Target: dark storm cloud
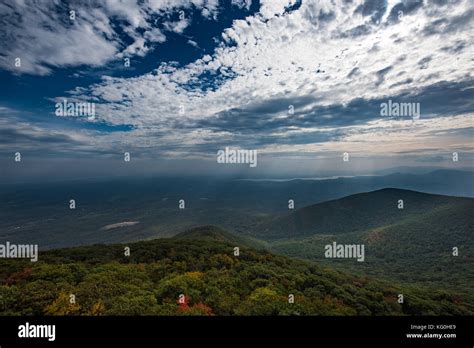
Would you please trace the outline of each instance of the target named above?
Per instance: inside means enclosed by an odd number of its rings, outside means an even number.
[[[340,127],[366,124],[369,121],[380,118],[380,104],[386,102],[390,99],[397,102],[421,103],[421,117],[439,117],[463,114],[474,111],[474,90],[468,81],[458,83],[439,83],[418,91],[404,93],[384,98],[370,99],[356,99],[345,105],[318,106],[305,113],[298,110],[298,106],[305,107],[316,100],[312,97],[306,97],[296,101],[290,98],[267,101],[255,104],[247,108],[235,108],[218,114],[212,118],[199,121],[190,126],[194,128],[202,128],[217,131],[225,131],[234,134],[244,134],[248,135],[268,133],[292,129],[298,129],[314,127]],[[295,111],[293,115],[288,114],[288,105],[295,105]],[[280,113],[285,113],[285,117],[275,117]],[[289,139],[296,139],[290,136]]]

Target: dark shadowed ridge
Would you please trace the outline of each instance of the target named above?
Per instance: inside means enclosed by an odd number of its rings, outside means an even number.
[[[404,219],[444,208],[450,208],[467,204],[474,204],[474,199],[430,194],[415,191],[392,188],[386,188],[380,190],[348,196],[340,199],[328,201],[312,205],[275,217],[270,218],[259,225],[256,230],[255,235],[261,238],[271,240],[285,238],[303,237],[318,234],[333,234],[357,232],[388,225],[399,222]],[[403,209],[398,208],[403,200]]]

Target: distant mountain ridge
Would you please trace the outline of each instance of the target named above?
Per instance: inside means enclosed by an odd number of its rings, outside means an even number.
[[[385,189],[377,191],[355,195],[306,207],[291,213],[267,221],[257,235],[270,241],[270,250],[290,256],[307,259],[357,273],[420,285],[430,284],[434,288],[450,288],[467,293],[473,292],[474,285],[474,199],[470,198],[442,196],[397,189]],[[351,262],[351,260],[339,260],[327,259],[324,254],[325,246],[334,242],[341,244],[363,244],[365,248],[365,262]],[[403,199],[404,209],[398,209],[398,199]]]
[[[296,180],[280,182],[257,182],[237,180],[223,180],[212,178],[125,178],[106,181],[102,180],[36,184],[0,185],[0,241],[37,244],[43,249],[100,243],[117,243],[171,236],[196,226],[215,225],[237,234],[252,235],[266,239],[266,234],[260,233],[259,228],[268,218],[288,214],[288,200],[293,199],[297,209],[363,192],[368,192],[389,187],[444,195],[474,197],[473,172],[457,170],[440,170],[427,174],[395,174],[384,176],[372,176],[319,180]],[[117,224],[124,221],[139,221],[141,223],[103,231],[104,226]],[[69,209],[69,201],[72,197],[77,202],[76,210]],[[181,198],[186,201],[186,209],[178,209],[178,202]],[[270,239],[281,237],[277,235]]]
[[[275,217],[270,217],[259,225],[254,234],[261,238],[269,240],[284,238],[304,237],[319,234],[329,234],[350,233],[368,230],[374,228],[389,225],[410,217],[425,213],[432,210],[453,205],[474,204],[474,199],[470,198],[436,195],[407,190],[392,188],[386,188],[380,190],[352,195],[338,199],[315,204]]]

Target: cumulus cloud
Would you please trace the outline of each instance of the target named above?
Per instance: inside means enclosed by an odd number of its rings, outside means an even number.
[[[214,135],[209,142],[238,140],[241,144],[252,143],[252,136],[259,136],[269,142],[278,143],[282,132],[293,133],[294,142],[317,143],[321,140],[327,141],[328,135],[321,136],[301,135],[299,142],[294,134],[306,132],[313,127],[341,127],[333,136],[339,138],[351,134],[342,127],[361,126],[380,117],[379,102],[398,96],[402,100],[421,103],[423,117],[465,113],[474,110],[470,101],[471,59],[468,48],[472,45],[471,24],[466,15],[473,10],[470,1],[424,3],[420,1],[411,2],[335,1],[331,2],[307,1],[300,4],[294,1],[263,1],[258,13],[243,20],[235,20],[232,26],[223,32],[221,42],[212,55],[207,55],[184,67],[164,63],[153,72],[133,78],[107,78],[101,83],[93,85],[81,96],[97,99],[100,118],[111,124],[132,124],[138,129],[160,128],[180,140],[182,128],[195,129],[187,134],[196,143],[207,143],[209,139],[202,138],[202,128]],[[441,19],[447,31],[426,30]],[[460,102],[452,103],[442,95],[448,95]],[[291,104],[295,114],[287,114]],[[435,93],[437,98],[430,98],[430,93]]]
[[[214,0],[176,0],[172,1],[150,0],[143,1],[135,0],[120,1],[116,0],[108,0],[97,2],[85,1],[48,1],[17,0],[10,2],[0,2],[0,40],[2,44],[2,51],[0,55],[0,67],[19,74],[49,75],[54,67],[73,67],[83,65],[95,67],[102,66],[114,59],[130,56],[145,56],[153,45],[166,41],[166,34],[156,27],[157,20],[161,19],[163,29],[177,33],[182,33],[192,20],[188,17],[175,21],[169,18],[171,12],[199,9],[202,15],[210,19],[217,19],[218,3]]]

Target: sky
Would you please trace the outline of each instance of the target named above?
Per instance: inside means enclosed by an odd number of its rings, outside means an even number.
[[[60,1],[0,0],[0,174],[5,178],[49,178],[149,174],[241,174],[249,176],[294,175],[319,175],[351,172],[366,173],[398,166],[461,168],[472,167],[474,163],[473,122],[474,106],[473,63],[473,22],[474,2],[470,0],[259,0],[150,0]],[[254,168],[244,164],[218,164],[215,154],[226,148],[258,151],[258,165]],[[90,103],[94,105],[94,117],[57,115],[57,104],[65,100],[70,103]],[[387,103],[419,106],[419,115],[381,114],[382,105]],[[131,162],[124,162],[124,152],[130,152]],[[16,152],[21,152],[21,162],[14,162]],[[459,161],[451,160],[455,151]]]

